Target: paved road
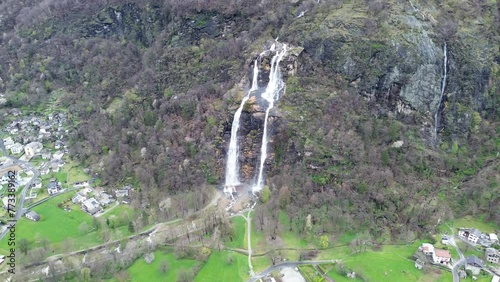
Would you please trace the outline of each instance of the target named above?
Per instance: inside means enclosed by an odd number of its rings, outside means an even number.
[[[40,173],[31,163],[20,160],[8,155],[6,150],[2,139],[0,137],[0,149],[5,157],[13,161],[13,163],[23,167],[24,171],[33,171],[33,176],[31,179],[24,187],[19,198],[19,200],[15,205],[16,212],[14,218],[7,219],[11,225],[17,223],[17,220],[23,216],[26,211],[24,207],[24,203],[27,191],[31,187],[35,180],[39,177]],[[9,228],[0,234],[0,240],[9,232]]]
[[[459,282],[460,280],[458,273],[460,266],[465,265],[466,261],[466,259],[461,251],[456,244],[454,235],[454,230],[450,227],[451,232],[452,234],[449,239],[449,243],[455,248],[458,253],[460,257],[461,258],[457,261],[453,263],[452,268],[453,282]]]
[[[282,268],[292,268],[296,267],[300,265],[314,265],[330,263],[334,263],[334,261],[332,260],[321,260],[319,261],[299,261],[291,262],[293,261],[282,262],[270,267],[258,274],[251,277],[248,281],[249,282],[254,282],[265,277],[266,276],[271,273]]]

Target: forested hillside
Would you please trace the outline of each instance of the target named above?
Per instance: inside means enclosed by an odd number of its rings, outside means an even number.
[[[5,0],[0,2],[0,91],[8,101],[0,110],[6,113],[14,107],[27,111],[39,111],[49,99],[57,98],[59,107],[68,108],[76,125],[71,140],[71,157],[91,168],[109,188],[131,183],[140,189],[132,204],[138,207],[149,207],[148,212],[160,216],[159,202],[175,194],[177,210],[200,207],[206,200],[203,191],[208,184],[223,185],[225,158],[233,113],[241,99],[241,89],[248,85],[253,59],[276,39],[297,47],[295,72],[285,74],[286,93],[280,100],[272,131],[271,158],[266,164],[270,199],[257,207],[256,216],[259,226],[272,238],[279,228],[288,228],[305,234],[305,218],[311,213],[313,234],[367,231],[371,235],[407,240],[432,230],[439,221],[472,214],[500,224],[499,198],[500,90],[500,2],[489,0],[438,1],[330,0],[210,1],[196,0],[154,1],[93,0],[89,1]],[[280,211],[284,211],[290,220],[290,225],[281,226],[278,220]],[[444,66],[448,73],[443,99],[440,99]],[[445,44],[447,49],[447,65],[443,64]],[[436,112],[440,122],[436,131],[434,122]],[[246,109],[246,119],[251,120],[251,109]]]

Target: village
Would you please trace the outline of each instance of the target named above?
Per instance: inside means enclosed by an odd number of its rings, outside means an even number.
[[[0,197],[2,201],[2,211],[0,215],[0,222],[5,223],[7,217],[8,199],[6,191],[10,179],[7,171],[16,171],[15,178],[12,182],[16,191],[17,203],[20,199],[23,188],[29,183],[24,200],[24,209],[31,208],[49,199],[66,192],[77,192],[71,199],[72,204],[79,205],[81,210],[92,216],[97,216],[113,203],[129,204],[129,193],[134,190],[126,184],[122,189],[116,189],[114,195],[109,194],[97,185],[96,180],[89,175],[89,171],[81,168],[72,163],[67,155],[69,151],[67,143],[69,133],[71,128],[67,113],[59,112],[50,113],[45,116],[25,115],[18,109],[11,109],[6,115],[14,118],[3,127],[0,131],[5,152],[11,157],[0,155]],[[25,217],[34,221],[38,221],[45,215],[40,215],[31,210],[26,210]],[[68,204],[64,205],[62,203],[58,206],[67,211],[71,211]],[[6,224],[0,224],[0,232],[5,232]],[[35,178],[35,170],[40,175]]]
[[[456,235],[442,234],[441,241],[434,244],[427,243],[423,243],[414,254],[415,264],[415,268],[422,269],[427,266],[437,267],[438,268],[442,267],[452,269],[453,274],[458,276],[462,280],[471,277],[473,281],[476,281],[480,275],[485,276],[491,275],[491,281],[496,282],[500,281],[500,254],[499,250],[500,246],[497,233],[484,233],[477,229],[473,228],[466,228],[460,227]],[[460,240],[459,244],[455,243],[455,237]],[[453,256],[451,251],[456,250],[457,254]]]

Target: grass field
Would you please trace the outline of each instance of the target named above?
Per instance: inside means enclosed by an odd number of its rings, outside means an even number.
[[[456,242],[457,245],[462,252],[463,252],[464,256],[476,256],[480,258],[484,255],[484,251],[480,251],[476,250],[471,246],[464,242],[459,239],[457,239]]]
[[[378,252],[368,251],[351,256],[344,261],[347,266],[357,272],[362,274],[371,280],[378,281],[416,281],[421,274],[421,272],[414,267],[414,262],[408,258],[418,248],[418,244],[405,246],[387,246],[383,248],[383,250]]]
[[[204,282],[241,281],[245,281],[248,279],[249,275],[248,276],[249,270],[248,265],[247,256],[240,254],[232,252],[213,252],[207,262],[204,266],[199,272],[195,279],[196,282]],[[234,258],[234,262],[230,265],[226,263],[228,254],[232,254]],[[163,281],[172,281],[170,280],[160,280]]]
[[[254,272],[257,273],[261,272],[266,269],[273,264],[271,262],[266,256],[261,256],[259,257],[252,257],[252,264]]]
[[[347,246],[338,246],[340,247],[335,247],[324,250],[323,250],[319,253],[317,258],[321,260],[328,260],[343,259],[348,257],[351,255],[351,251],[349,247]]]
[[[180,260],[176,259],[172,252],[168,253],[161,251],[154,251],[155,259],[151,264],[147,264],[145,260],[142,258],[137,259],[127,270],[130,275],[132,279],[131,281],[135,281],[139,282],[146,281],[144,282],[153,281],[176,281],[179,271],[183,269],[191,271],[191,269],[200,262],[193,260],[186,259]],[[166,270],[163,274],[160,270],[160,266],[163,261],[167,261],[169,266],[167,272]]]
[[[53,250],[52,254],[60,253],[87,248],[93,246],[103,243],[103,239],[99,236],[99,232],[92,230],[94,218],[81,210],[80,206],[68,201],[71,212],[65,211],[57,206],[61,202],[70,198],[75,195],[75,192],[70,192],[58,196],[32,209],[39,214],[41,218],[37,223],[24,217],[19,220],[16,226],[17,236],[17,240],[24,238],[30,242],[30,249],[38,247],[42,245],[42,241],[47,240],[49,241]],[[119,205],[98,219],[104,222],[108,219],[110,223],[114,223],[114,226],[108,229],[110,239],[117,240],[132,235],[128,228],[128,223],[136,213],[133,208],[127,205]],[[7,242],[5,239],[0,242],[0,254],[6,253],[7,247]],[[79,230],[80,224],[86,223],[89,232],[85,234]]]
[[[493,233],[499,227],[494,224],[495,223],[490,222],[486,222],[481,218],[474,218],[470,216],[466,216],[466,217],[459,219],[456,220],[450,223],[451,226],[455,228],[462,228],[460,227],[469,228],[475,228],[479,230],[484,233]]]
[[[435,281],[442,278],[439,277],[448,275],[444,272],[437,270],[440,273],[435,273],[430,277],[425,277],[423,272],[415,268],[413,260],[410,258],[414,251],[417,249],[421,242],[416,242],[410,245],[396,246],[385,246],[382,251],[368,251],[352,255],[343,261],[348,268],[353,270],[371,281]],[[432,280],[424,280],[429,278]]]
[[[86,247],[90,244],[98,244],[100,241],[95,231],[85,235],[80,234],[78,228],[85,221],[88,226],[92,226],[92,217],[80,210],[78,206],[73,206],[71,211],[67,212],[57,206],[58,204],[74,195],[74,193],[67,193],[54,198],[32,209],[41,216],[40,221],[36,222],[30,220],[24,217],[19,220],[16,226],[18,234],[17,240],[24,238],[28,239],[31,243],[37,245],[41,239],[47,239],[52,243],[61,243],[67,239],[73,239],[72,244],[74,248]],[[4,238],[0,244],[0,250],[5,252],[6,246],[6,242]]]
[[[72,161],[68,158],[69,159],[65,159],[66,164],[61,171],[64,172],[68,173],[68,182],[70,183],[86,181],[90,179],[91,178],[88,174],[84,173],[84,171],[82,167],[78,165],[73,161]]]
[[[247,231],[246,233],[247,227],[247,222],[243,217],[239,216],[235,217],[233,217],[232,220],[234,226],[235,234],[232,241],[228,240],[224,242],[224,245],[231,248],[236,248],[247,249]]]

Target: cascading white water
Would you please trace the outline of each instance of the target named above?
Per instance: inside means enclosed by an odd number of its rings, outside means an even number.
[[[239,156],[238,144],[237,140],[241,114],[244,106],[248,99],[249,99],[250,93],[258,89],[258,74],[259,70],[258,65],[258,59],[256,59],[254,63],[252,85],[249,91],[242,100],[241,103],[234,116],[231,131],[231,136],[230,143],[228,151],[228,158],[226,166],[226,174],[225,181],[224,192],[231,193],[235,191],[235,186],[240,184],[238,175],[239,173],[238,154]]]
[[[264,93],[263,92],[262,96],[268,103],[268,108],[266,109],[261,149],[260,163],[259,170],[258,178],[256,183],[252,189],[254,193],[255,192],[260,191],[264,185],[263,174],[264,165],[267,154],[267,130],[268,118],[270,110],[274,107],[274,103],[279,97],[280,91],[282,91],[284,87],[284,83],[281,79],[281,74],[279,64],[286,53],[286,45],[283,45],[283,49],[277,53],[273,57],[271,61],[271,68],[269,76],[269,82]],[[276,48],[274,43],[271,48],[272,49]]]
[[[435,117],[435,128],[434,133],[435,141],[437,142],[438,133],[439,129],[439,111],[441,107],[442,102],[446,86],[447,72],[447,46],[446,41],[443,46],[444,57],[443,60],[443,74],[441,86],[441,92],[439,101],[435,114],[434,119]]]

